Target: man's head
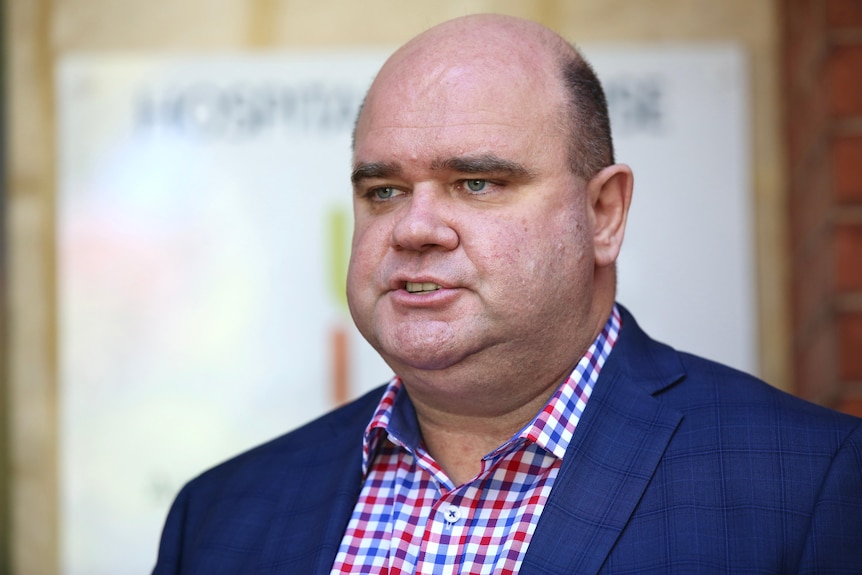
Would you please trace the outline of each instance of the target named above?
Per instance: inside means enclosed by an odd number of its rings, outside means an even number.
[[[359,330],[404,380],[413,395],[432,402],[437,397],[474,406],[477,398],[486,396],[492,411],[498,402],[514,404],[538,392],[529,385],[511,386],[509,379],[537,378],[545,385],[566,375],[604,324],[614,299],[614,261],[620,248],[631,189],[631,174],[627,167],[614,165],[603,95],[598,81],[574,49],[554,33],[538,24],[510,17],[483,15],[451,20],[424,33],[401,48],[387,61],[370,89],[356,126],[353,181],[356,225],[348,281],[348,301]]]

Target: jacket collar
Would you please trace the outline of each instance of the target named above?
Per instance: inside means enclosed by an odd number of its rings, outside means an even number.
[[[592,396],[574,436],[524,559],[520,574],[555,573],[598,573],[633,512],[682,418],[679,412],[664,405],[656,396],[665,389],[684,378],[685,372],[676,352],[669,347],[652,340],[642,331],[630,313],[620,306],[623,319],[620,339],[600,375]]]

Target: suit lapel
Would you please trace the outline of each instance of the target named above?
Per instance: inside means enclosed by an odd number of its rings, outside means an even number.
[[[653,395],[683,377],[684,373],[675,352],[650,340],[639,328],[632,317],[623,310],[623,328],[620,339],[604,367],[565,457],[559,474],[531,541],[521,569],[521,575],[572,573],[586,574],[598,572],[635,509],[682,417],[680,413],[665,406]]]

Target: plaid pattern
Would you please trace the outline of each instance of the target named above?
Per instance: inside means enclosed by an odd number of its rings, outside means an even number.
[[[622,319],[616,306],[607,323],[574,370],[531,423],[483,459],[480,473],[471,481],[455,487],[424,447],[410,401],[398,377],[392,379],[364,435],[363,453],[365,481],[330,573],[397,574],[430,573],[517,574],[576,426],[587,403],[598,375],[617,339]]]

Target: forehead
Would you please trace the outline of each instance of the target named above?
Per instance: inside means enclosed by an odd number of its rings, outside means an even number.
[[[449,59],[443,54],[421,55],[403,60],[383,70],[370,91],[357,126],[355,157],[401,155],[410,158],[452,156],[493,152],[527,153],[542,142],[562,137],[564,97],[555,73],[541,67],[535,57],[513,61],[480,53],[467,56],[456,54]]]

